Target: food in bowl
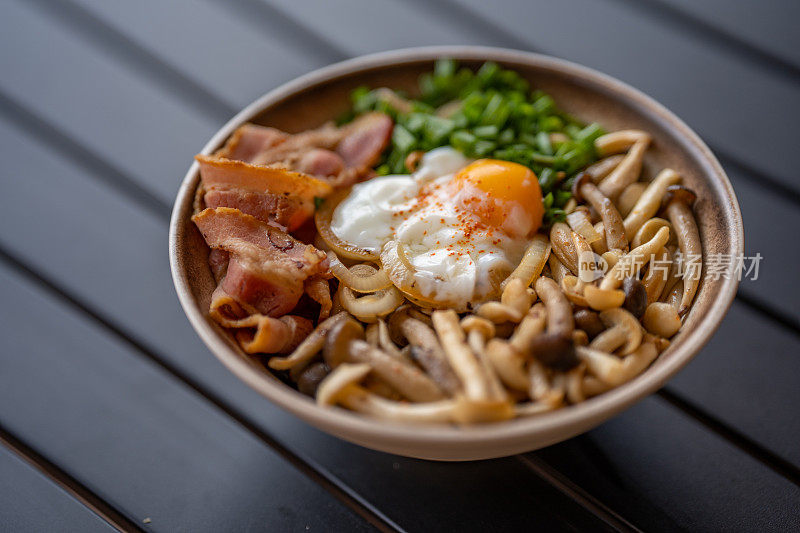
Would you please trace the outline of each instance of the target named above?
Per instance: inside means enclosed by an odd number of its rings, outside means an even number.
[[[645,370],[677,333],[697,291],[703,260],[693,209],[694,193],[680,185],[681,175],[667,168],[649,181],[640,181],[643,160],[652,138],[640,129],[605,133],[599,124],[586,125],[559,110],[550,96],[530,89],[523,78],[490,62],[474,73],[443,60],[421,82],[415,99],[386,87],[354,91],[352,113],[341,122],[294,134],[252,124],[241,126],[213,156],[197,155],[201,178],[193,219],[210,248],[209,265],[217,281],[209,315],[232,334],[242,348],[298,390],[325,405],[337,405],[383,419],[467,424],[534,415],[581,402],[630,380]]]

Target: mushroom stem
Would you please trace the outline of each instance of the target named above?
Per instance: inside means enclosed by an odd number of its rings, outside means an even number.
[[[604,277],[600,283],[599,288],[604,290],[615,289],[619,287],[625,278],[635,276],[644,265],[649,261],[652,256],[666,244],[669,238],[669,231],[666,227],[662,227],[651,240],[632,250],[621,258],[608,272]]]
[[[444,395],[435,382],[415,366],[401,359],[396,358],[362,340],[357,339],[350,342],[348,360],[353,363],[363,363],[368,364],[376,375],[410,400],[418,402],[423,402],[441,399]]]
[[[589,202],[602,219],[604,231],[606,238],[606,244],[609,249],[616,249],[627,250],[628,246],[628,241],[626,240],[623,220],[619,212],[609,197],[603,193],[602,189],[592,183],[589,176],[584,172],[578,175],[573,186],[573,193],[578,200],[582,198]]]
[[[669,196],[666,200],[666,213],[676,233],[679,246],[685,263],[683,275],[684,285],[682,297],[680,303],[679,314],[682,318],[688,311],[698,287],[702,268],[702,247],[696,222],[693,215],[691,206],[696,197],[694,193],[685,188],[677,186],[672,186],[667,189]]]
[[[547,334],[569,337],[574,329],[574,321],[570,304],[557,284],[551,278],[541,277],[536,282],[535,289],[545,306],[547,314]]]
[[[679,182],[681,178],[673,169],[663,169],[647,187],[624,220],[625,233],[628,240],[632,240],[638,230],[645,222],[653,217],[658,211],[663,197],[668,187]]]
[[[403,337],[407,339],[411,347],[411,356],[439,386],[442,390],[452,396],[461,390],[460,382],[450,366],[436,334],[426,323],[411,317],[406,311],[393,314],[390,320],[390,328],[396,328]]]
[[[460,326],[457,313],[452,310],[437,310],[432,315],[433,324],[451,367],[459,378],[463,386],[464,393],[468,399],[479,401],[487,400],[489,396],[489,387],[484,375],[482,366],[470,349],[466,342],[465,334]]]
[[[622,359],[616,356],[612,355],[586,347],[580,346],[576,347],[577,354],[586,364],[588,370],[605,384],[615,387],[635,377],[655,359],[658,353],[654,344],[648,342],[640,345],[637,350]]]
[[[335,324],[349,316],[347,312],[341,312],[321,322],[291,354],[285,357],[274,357],[269,360],[268,366],[275,370],[288,370],[297,365],[305,364],[313,358],[323,347],[327,333]]]
[[[641,171],[644,155],[650,142],[649,135],[636,141],[627,153],[624,159],[598,186],[601,192],[607,197],[615,200],[624,188],[637,180]]]

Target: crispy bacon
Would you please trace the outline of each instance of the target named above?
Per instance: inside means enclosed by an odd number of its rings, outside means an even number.
[[[203,187],[206,191],[205,200],[207,207],[231,207],[256,217],[265,222],[274,222],[292,231],[298,227],[314,213],[314,197],[326,197],[332,190],[331,185],[309,175],[284,169],[254,165],[243,161],[237,161],[216,157],[197,155]]]
[[[225,250],[230,256],[226,273],[220,284],[220,288],[242,306],[245,311],[256,312],[272,317],[280,317],[291,311],[297,304],[304,291],[304,281],[318,273],[327,271],[326,255],[312,246],[300,242],[278,229],[238,210],[224,207],[214,209],[208,208],[192,218],[211,248]]]
[[[344,137],[337,147],[337,153],[341,155],[348,167],[365,170],[375,165],[378,161],[381,154],[388,144],[393,130],[393,123],[390,117],[382,113],[369,113],[362,116],[344,128]]]

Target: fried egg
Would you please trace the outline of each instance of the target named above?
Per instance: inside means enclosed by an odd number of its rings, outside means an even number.
[[[535,174],[525,166],[501,160],[469,160],[452,147],[441,147],[425,154],[414,174],[379,177],[354,186],[348,196],[336,207],[331,220],[331,229],[338,238],[353,245],[379,254],[391,248],[409,268],[410,278],[392,281],[407,295],[433,306],[463,309],[497,295],[500,283],[518,264],[532,236],[541,224],[543,209],[541,192]]]

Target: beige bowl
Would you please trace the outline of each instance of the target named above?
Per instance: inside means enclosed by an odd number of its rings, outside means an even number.
[[[459,46],[418,48],[382,53],[353,59],[318,70],[275,89],[241,111],[220,130],[201,151],[206,155],[216,150],[237,127],[246,122],[255,122],[294,132],[314,127],[341,114],[349,107],[348,92],[361,85],[393,87],[413,91],[419,74],[431,70],[435,58],[452,57],[473,68],[490,59],[519,72],[535,86],[549,92],[562,108],[587,121],[598,121],[608,130],[632,127],[649,131],[655,140],[646,157],[645,174],[650,175],[668,165],[683,174],[685,183],[697,193],[696,213],[705,254],[741,254],[743,250],[743,228],[736,196],[723,170],[707,146],[680,119],[646,95],[606,75],[565,61],[531,53],[493,48]],[[283,383],[248,358],[226,332],[207,317],[210,297],[215,285],[207,261],[208,249],[190,219],[194,194],[199,181],[198,165],[193,164],[184,178],[175,203],[170,226],[170,257],[172,273],[179,299],[192,325],[212,352],[242,380],[275,403],[319,429],[365,447],[412,457],[440,460],[472,460],[499,457],[544,447],[589,430],[657,390],[698,352],[716,330],[735,296],[736,279],[704,279],[680,334],[648,370],[630,382],[583,403],[533,417],[467,427],[398,424],[371,419],[340,408],[323,408]]]

